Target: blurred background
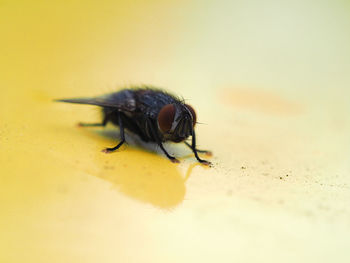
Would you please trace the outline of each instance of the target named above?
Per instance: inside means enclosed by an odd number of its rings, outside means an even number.
[[[240,1],[232,0],[204,1],[164,1],[156,0],[140,1],[40,1],[0,0],[0,262],[168,262],[297,262],[350,262],[350,159],[350,90],[350,4],[348,0]],[[169,152],[181,158],[179,166],[170,162],[159,152],[141,149],[132,135],[127,136],[131,143],[115,154],[106,155],[100,149],[117,144],[118,134],[111,125],[107,130],[76,128],[76,122],[97,122],[101,116],[95,107],[52,103],[54,98],[101,95],[129,85],[154,84],[182,97],[196,109],[200,125],[196,126],[199,147],[213,151],[212,168],[199,165],[184,145],[167,145]]]

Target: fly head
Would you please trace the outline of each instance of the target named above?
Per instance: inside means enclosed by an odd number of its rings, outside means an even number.
[[[160,131],[165,139],[175,142],[180,142],[192,135],[192,132],[196,123],[196,114],[194,110],[190,105],[186,104],[167,104],[159,111],[157,119],[158,123],[158,127]]]

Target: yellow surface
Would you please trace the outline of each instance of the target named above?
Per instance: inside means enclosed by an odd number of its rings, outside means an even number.
[[[350,262],[350,138],[350,69],[350,7],[347,1],[254,1],[4,1],[0,2],[0,229],[0,262],[249,262]],[[95,107],[52,103],[53,98],[100,95],[125,85],[147,83],[163,87],[185,98],[197,110],[199,122],[197,133],[200,147],[214,151],[212,169],[198,164],[184,145],[167,146],[170,152],[181,157],[179,165],[171,163],[159,153],[143,150],[135,138],[128,137],[132,144],[109,156],[100,152],[102,148],[115,145],[118,135],[111,126],[105,131],[75,127],[78,121],[93,122],[100,118]]]

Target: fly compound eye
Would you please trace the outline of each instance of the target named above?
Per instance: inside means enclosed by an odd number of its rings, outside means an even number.
[[[196,122],[196,114],[194,110],[190,105],[186,104],[185,103],[186,108],[190,111],[193,119],[193,128],[195,126]]]
[[[158,121],[158,125],[161,131],[165,133],[170,131],[174,120],[176,110],[174,105],[172,104],[168,104],[163,107],[158,114],[157,121]]]

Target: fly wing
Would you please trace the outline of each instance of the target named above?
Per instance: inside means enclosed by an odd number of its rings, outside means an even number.
[[[125,90],[123,91],[109,94],[101,96],[95,97],[84,97],[80,98],[62,99],[55,100],[55,101],[60,102],[73,103],[78,104],[82,104],[93,105],[103,107],[109,107],[116,108],[123,111],[127,111],[130,112],[135,111],[136,107],[136,102],[132,92],[129,90]]]

